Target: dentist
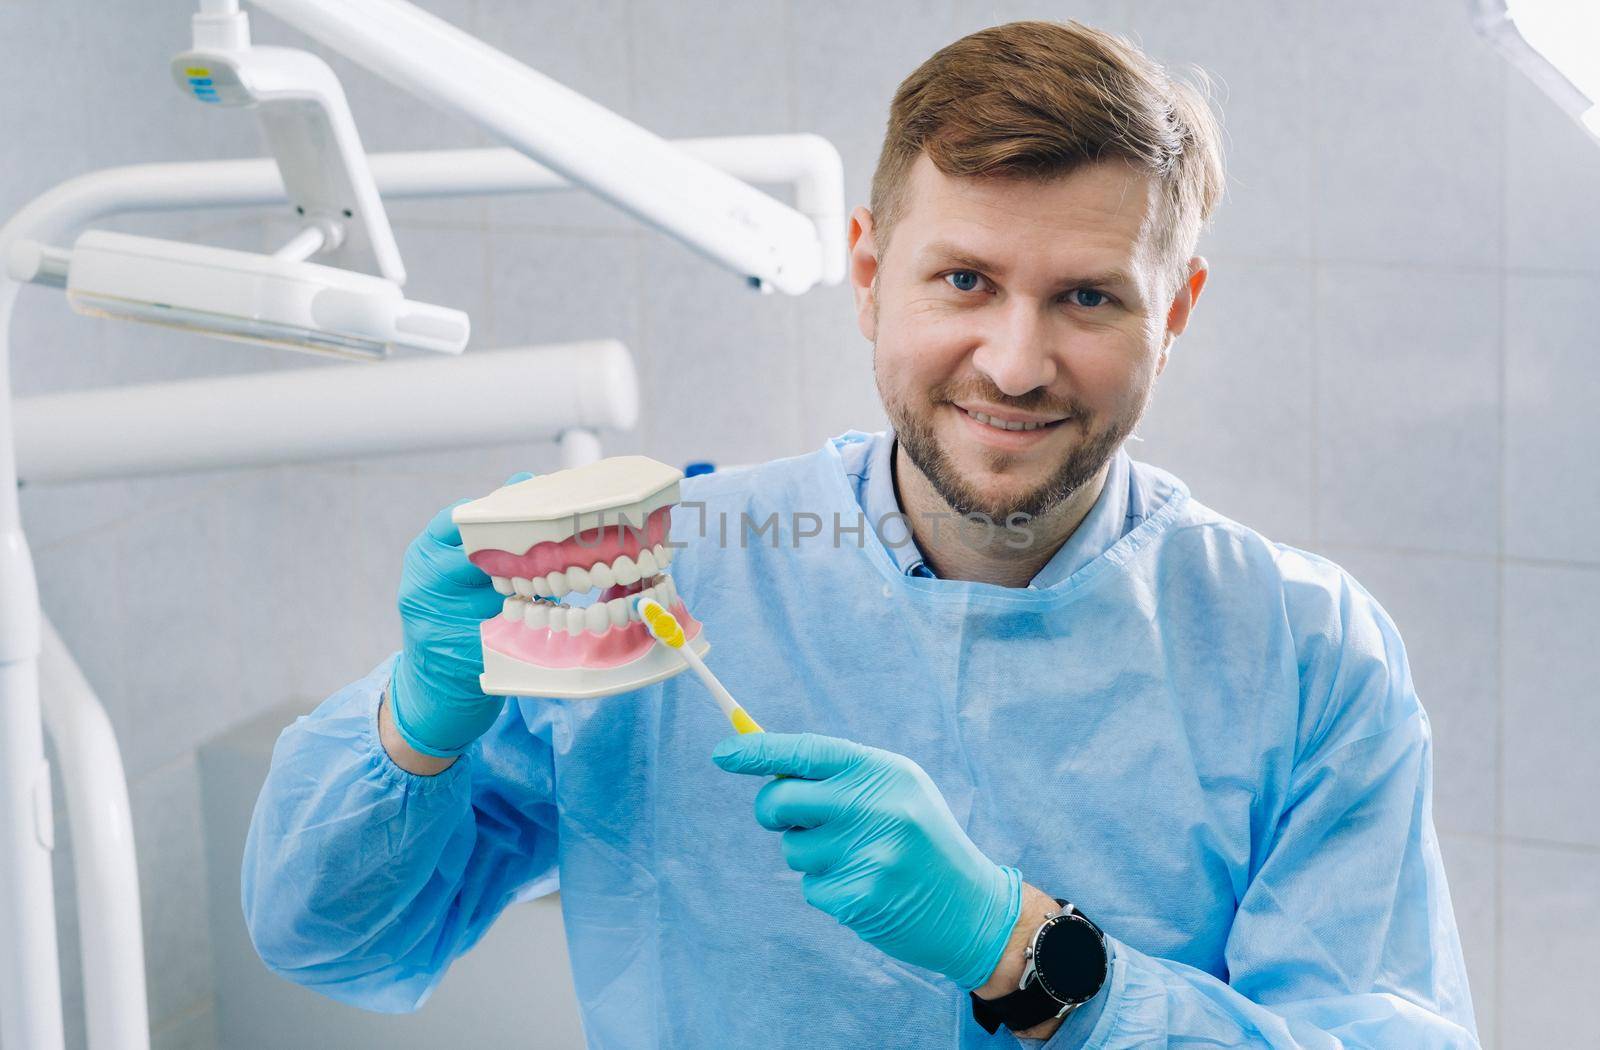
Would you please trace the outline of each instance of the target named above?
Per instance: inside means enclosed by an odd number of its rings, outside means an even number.
[[[244,859],[243,911],[260,956],[281,975],[370,1010],[411,1011],[514,898],[559,887],[587,1036],[592,1047],[1017,1047],[1209,1046],[1474,1048],[1473,1011],[1431,813],[1431,736],[1394,623],[1337,564],[1271,540],[1197,502],[1178,478],[1123,451],[1210,276],[1196,242],[1223,189],[1218,130],[1203,100],[1127,43],[1080,25],[1025,22],[981,30],[936,52],[897,89],[868,207],[850,217],[850,281],[892,434],[843,434],[812,454],[686,482],[674,526],[677,589],[716,636],[719,674],[772,731],[705,746],[719,719],[689,675],[603,702],[502,701],[478,694],[478,623],[501,605],[442,511],[407,550],[401,587],[403,650],[284,731],[257,805]],[[777,516],[775,541],[720,543],[694,519],[762,522]],[[793,524],[802,513],[832,524],[817,537]]]

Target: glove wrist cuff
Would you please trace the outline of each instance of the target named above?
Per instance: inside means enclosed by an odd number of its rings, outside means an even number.
[[[970,991],[985,984],[998,966],[1021,914],[1023,898],[1022,888],[1023,882],[1019,869],[1013,867],[997,866],[997,875],[1000,882],[997,893],[991,898],[991,909],[978,928],[972,940],[978,950],[965,971],[950,975],[962,991]]]
[[[398,663],[386,691],[395,728],[402,739],[409,747],[420,753],[439,758],[450,758],[458,756],[466,749],[466,744],[451,748],[439,748],[427,743],[419,738],[413,727],[408,725],[406,713],[406,704],[400,700],[402,674],[401,667]]]

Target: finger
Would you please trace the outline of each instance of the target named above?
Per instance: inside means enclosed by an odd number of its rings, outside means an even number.
[[[807,903],[843,922],[856,899],[855,894],[851,889],[849,880],[825,873],[821,874],[808,874],[802,877],[802,892]]]
[[[770,781],[758,792],[755,802],[755,813],[758,823],[769,830],[778,831],[794,828],[813,828],[825,823],[831,816],[833,791],[816,781],[788,778]]]
[[[460,547],[462,542],[459,530],[451,517],[455,508],[471,501],[467,499],[460,499],[439,511],[424,528],[424,535],[437,544]]]
[[[866,752],[863,747],[848,740],[811,734],[749,733],[729,737],[720,742],[713,753],[713,761],[725,771],[755,775],[785,775],[817,780],[836,775],[851,767]]]
[[[500,600],[497,596],[492,600],[486,595],[495,595],[490,577],[470,562],[463,549],[459,530],[451,518],[452,511],[469,500],[459,500],[435,514],[414,542],[408,557],[417,565],[426,567],[424,580],[431,578],[432,583],[424,583],[431,589],[438,588],[453,594],[464,590],[477,594],[482,591],[482,608],[491,610],[484,615],[491,615]]]
[[[783,833],[781,840],[785,862],[792,870],[809,875],[821,875],[835,865],[843,852],[837,835],[828,827],[796,828]]]

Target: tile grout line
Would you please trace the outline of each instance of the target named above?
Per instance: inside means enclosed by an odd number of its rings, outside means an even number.
[[[805,335],[804,314],[799,297],[794,297],[786,304],[789,314],[787,327],[792,346],[795,386],[798,395],[790,401],[792,423],[784,444],[798,453],[805,451],[801,436],[805,428],[805,413],[803,404],[806,388],[806,363],[811,356],[805,352]],[[788,126],[789,133],[799,133],[799,94],[796,67],[793,0],[785,0],[782,7],[782,27],[784,43],[785,80]]]
[[[1506,488],[1506,446],[1508,338],[1507,250],[1509,207],[1509,83],[1504,62],[1497,67],[1499,75],[1499,127],[1502,138],[1498,152],[1499,204],[1497,250],[1500,272],[1497,284],[1498,336],[1497,446],[1499,461],[1496,476],[1497,515],[1496,519],[1497,569],[1495,576],[1495,629],[1496,652],[1495,679],[1495,811],[1491,822],[1496,836],[1493,852],[1495,909],[1494,916],[1494,983],[1490,997],[1493,1008],[1492,1038],[1496,1047],[1503,1046],[1504,929],[1505,925],[1504,858],[1506,839],[1505,812],[1505,694]]]
[[[1600,856],[1600,843],[1584,843],[1563,841],[1532,836],[1514,835],[1499,835],[1499,840],[1507,845],[1511,845],[1557,851],[1586,856]]]
[[[1437,829],[1439,836],[1472,841],[1484,845],[1493,845],[1499,841],[1518,846],[1557,851],[1587,856],[1600,854],[1600,841],[1590,842],[1578,842],[1525,835],[1501,835],[1492,831],[1486,832],[1441,827]]]
[[[169,1014],[161,1020],[151,1022],[151,1035],[158,1035],[170,1031],[181,1024],[201,1016],[215,1009],[215,993],[193,1000],[189,1005]]]
[[[1502,556],[1489,552],[1478,552],[1426,547],[1416,547],[1378,543],[1359,540],[1331,540],[1326,542],[1324,550],[1316,553],[1347,551],[1383,554],[1393,556],[1426,557],[1465,562],[1471,564],[1501,565],[1589,572],[1600,571],[1600,561],[1592,561],[1524,556]]]
[[[1317,69],[1312,49],[1307,47],[1303,54],[1305,84],[1312,97],[1312,118],[1308,135],[1307,200],[1311,203],[1308,237],[1309,324],[1308,328],[1309,356],[1308,366],[1309,392],[1308,418],[1309,426],[1309,520],[1310,542],[1313,547],[1322,547],[1320,515],[1320,357],[1322,348],[1319,327],[1321,313],[1319,299],[1323,261],[1319,254],[1321,246],[1320,211],[1315,205],[1320,182],[1318,160],[1322,143],[1319,94],[1315,89]],[[1314,11],[1308,6],[1302,11],[1304,39],[1311,39],[1316,27]]]

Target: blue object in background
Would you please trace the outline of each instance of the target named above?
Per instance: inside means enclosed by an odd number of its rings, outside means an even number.
[[[684,469],[684,473],[685,477],[693,477],[705,474],[709,474],[715,471],[715,464],[707,461],[696,461],[687,464]]]

